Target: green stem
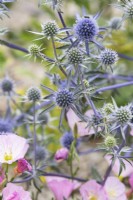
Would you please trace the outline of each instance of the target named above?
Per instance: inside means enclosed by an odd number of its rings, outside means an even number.
[[[55,57],[58,62],[58,58],[55,45],[54,39],[55,38],[51,37],[52,43],[53,48]]]

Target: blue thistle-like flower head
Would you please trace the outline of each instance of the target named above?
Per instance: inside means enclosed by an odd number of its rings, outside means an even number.
[[[133,19],[133,1],[131,0],[132,1],[129,0],[127,1],[125,1],[124,8],[124,15],[129,18]]]
[[[42,146],[37,146],[36,149],[36,160],[41,161],[45,161],[48,155],[48,153],[46,149]]]
[[[32,87],[27,90],[27,95],[26,95],[28,100],[30,101],[34,101],[33,102],[41,100],[41,90],[37,87]]]
[[[68,132],[64,133],[64,134],[61,139],[61,142],[62,146],[68,149],[70,149],[71,145],[74,140],[74,138],[71,132]]]
[[[55,21],[52,21],[42,24],[42,32],[45,36],[46,37],[52,37],[56,35],[59,29],[58,26]]]
[[[5,134],[10,133],[12,132],[12,130],[13,126],[10,121],[2,119],[0,119],[0,135],[3,134],[7,133]]]
[[[56,93],[56,97],[55,98],[56,102],[59,107],[64,107],[62,108],[70,106],[73,102],[74,100],[73,93],[66,89],[63,89],[61,90]]]
[[[119,17],[116,17],[112,18],[109,24],[110,28],[114,30],[117,30],[121,28],[122,24],[122,19]]]
[[[11,93],[13,90],[14,86],[14,82],[10,79],[7,77],[5,77],[1,82],[1,88],[4,93]]]
[[[74,31],[78,38],[83,41],[86,40],[90,41],[93,40],[94,37],[98,34],[99,30],[99,28],[97,24],[95,19],[93,18],[82,18],[78,20],[74,28]]]
[[[118,123],[122,125],[127,123],[130,122],[133,116],[131,111],[129,107],[130,106],[122,106],[116,110],[114,114]]]
[[[106,49],[102,51],[99,57],[99,59],[102,65],[103,64],[105,66],[111,66],[116,63],[118,59],[118,55],[117,52],[110,49]]]
[[[67,56],[68,58],[69,63],[76,64],[81,64],[83,60],[83,55],[80,50],[76,48],[71,48],[73,49],[70,49]]]

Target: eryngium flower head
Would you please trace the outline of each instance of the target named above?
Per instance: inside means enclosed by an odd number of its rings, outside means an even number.
[[[54,22],[56,21],[50,21],[52,22],[48,22],[44,24],[42,24],[42,31],[46,38],[47,37],[52,37],[56,35],[59,29],[56,23]]]
[[[37,146],[36,149],[36,160],[41,161],[45,161],[47,159],[48,153],[46,149],[45,148],[41,146]]]
[[[28,89],[27,94],[28,95],[26,95],[28,100],[31,101],[35,102],[41,100],[41,92],[39,88],[35,87],[32,87]]]
[[[61,90],[56,93],[56,97],[55,98],[56,102],[59,107],[63,107],[64,108],[70,106],[73,102],[74,100],[73,93],[66,89],[63,89]]]
[[[10,79],[6,77],[7,78],[4,78],[1,82],[1,88],[4,93],[9,93],[13,91],[14,86],[14,82]]]
[[[90,18],[82,18],[78,20],[74,28],[74,31],[78,38],[83,41],[86,40],[90,41],[94,39],[94,37],[98,34],[99,30],[98,26],[95,20],[96,19]]]
[[[12,132],[12,127],[13,129],[11,122],[6,120],[0,119],[0,135],[4,134],[8,133],[7,134]]]
[[[126,123],[130,122],[130,121],[132,118],[132,113],[129,107],[127,106],[123,106],[125,107],[121,107],[116,110],[115,115],[116,118],[119,124],[120,123],[122,125]]]
[[[133,19],[133,1],[131,0],[126,0],[123,7],[124,7],[124,12],[125,16],[130,18]]]
[[[73,49],[69,50],[68,55],[68,59],[69,63],[74,64],[78,64],[82,63],[83,59],[83,55],[80,50],[76,48],[71,48]]]
[[[36,57],[36,55],[37,57],[40,51],[40,47],[38,45],[34,44],[33,44],[31,45],[30,45],[28,49],[30,54],[31,55]]]
[[[38,115],[37,120],[41,123],[39,124],[44,125],[48,124],[49,120],[49,114],[47,113],[42,113]]]
[[[115,17],[113,18],[112,18],[109,24],[110,28],[114,30],[116,30],[120,29],[122,24],[121,25],[122,19],[119,17]]]
[[[102,113],[106,115],[108,115],[112,113],[114,109],[114,108],[113,104],[109,103],[108,103],[104,105],[102,109]]]
[[[74,140],[74,138],[71,132],[67,132],[62,136],[61,141],[62,146],[68,149],[70,149],[71,145]]]
[[[112,136],[107,136],[104,141],[105,146],[109,148],[112,148],[117,145],[115,144],[117,143],[115,138]]]
[[[111,66],[116,63],[118,59],[118,55],[117,52],[109,49],[106,49],[102,51],[99,57],[99,59],[101,63],[102,64],[106,66]]]

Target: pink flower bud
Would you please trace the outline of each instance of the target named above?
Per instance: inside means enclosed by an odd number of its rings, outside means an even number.
[[[16,172],[19,173],[23,173],[25,171],[31,171],[32,170],[32,166],[26,161],[28,160],[23,159],[19,159],[16,167]]]
[[[58,161],[62,161],[67,159],[68,158],[69,150],[66,148],[62,148],[58,150],[57,151],[55,155],[55,160]]]

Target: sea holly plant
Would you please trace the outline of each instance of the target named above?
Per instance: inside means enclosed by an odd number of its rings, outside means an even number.
[[[1,39],[0,43],[14,50],[21,51],[27,55],[22,58],[26,61],[28,56],[34,61],[45,67],[45,75],[44,80],[40,80],[40,85],[35,81],[31,87],[27,87],[27,91],[21,97],[16,90],[16,85],[14,80],[9,74],[1,78],[0,85],[0,95],[4,100],[5,106],[1,103],[4,109],[0,117],[0,182],[1,198],[4,200],[18,199],[35,200],[45,199],[66,200],[71,199],[76,200],[81,199],[85,200],[89,199],[102,200],[123,200],[132,199],[133,195],[133,147],[132,143],[133,129],[133,103],[131,98],[121,104],[116,97],[119,92],[119,88],[127,88],[133,85],[133,75],[129,74],[122,74],[122,62],[126,64],[126,60],[132,62],[133,58],[125,54],[119,52],[114,44],[114,32],[127,31],[121,27],[128,26],[132,23],[133,13],[133,4],[132,0],[122,0],[114,2],[109,6],[122,10],[122,18],[113,16],[108,23],[102,21],[102,27],[100,23],[103,13],[98,11],[97,14],[83,12],[82,16],[78,15],[73,18],[73,24],[66,24],[63,10],[65,13],[64,4],[69,3],[62,0],[42,0],[38,2],[39,9],[49,7],[55,15],[54,21],[50,19],[39,24],[42,31],[31,30],[25,33],[36,37],[34,41],[31,40],[28,49]],[[99,163],[92,168],[93,162],[89,156],[91,153],[95,153],[96,159],[100,158],[100,163],[107,160],[105,171]],[[4,14],[8,12],[7,3],[18,3],[13,1],[0,1],[0,14]],[[6,35],[6,30],[2,29],[0,33]],[[95,4],[92,0],[87,4]],[[45,40],[49,45],[44,46]],[[41,46],[37,43],[41,41]]]

